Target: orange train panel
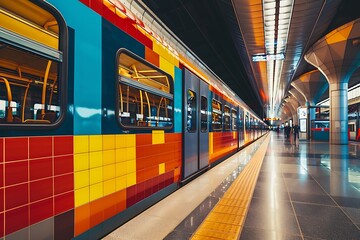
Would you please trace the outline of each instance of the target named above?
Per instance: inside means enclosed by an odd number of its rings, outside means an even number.
[[[214,132],[213,135],[213,152],[209,157],[209,162],[210,164],[223,157],[236,151],[237,151],[237,133],[229,132]]]

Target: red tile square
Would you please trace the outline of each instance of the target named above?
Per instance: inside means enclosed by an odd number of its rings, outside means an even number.
[[[145,183],[143,182],[138,184],[137,183],[136,194],[136,198],[137,202],[138,202],[144,199],[145,193]]]
[[[52,137],[30,137],[29,139],[29,143],[30,159],[35,158],[48,157],[52,156]]]
[[[5,212],[5,235],[8,235],[16,231],[29,226],[29,205],[28,205],[18,208]]]
[[[42,201],[37,202],[30,205],[30,224],[32,224],[36,223],[53,216],[53,198],[49,198]]]
[[[115,197],[116,201],[115,200],[116,207],[116,211],[117,213],[121,212],[130,206],[127,206],[126,204],[127,200],[127,196],[126,193],[127,193],[126,189],[124,189],[115,193]]]
[[[73,154],[73,136],[54,136],[54,154],[55,156],[60,155],[64,155]]]
[[[69,192],[67,193],[55,196],[55,199],[54,214],[57,215],[63,212],[65,212],[69,210],[74,208],[74,194],[73,192]]]
[[[52,158],[45,158],[41,159],[34,159],[29,161],[30,171],[30,181],[51,177],[54,174],[52,173],[53,169]]]
[[[3,153],[4,139],[2,138],[0,138],[0,163],[2,163],[4,158],[3,157]]]
[[[16,162],[6,163],[5,166],[5,185],[7,186],[21,183],[28,182],[28,161],[22,161],[20,162]]]
[[[103,198],[103,202],[104,206],[103,205],[104,211],[104,220],[108,219],[115,215],[117,213],[116,210],[116,202],[120,200],[116,199],[116,193],[115,193],[113,194],[108,195]]]
[[[10,187],[5,188],[5,209],[8,210],[12,208],[18,207],[29,203],[28,198],[28,183],[24,183],[26,184],[22,184]]]
[[[0,212],[3,212],[4,210],[4,189],[2,188],[0,188]]]
[[[65,156],[60,156],[54,157],[54,174],[57,175],[71,173],[73,172],[73,155],[69,155]]]
[[[53,196],[53,185],[52,178],[48,178],[42,180],[30,182],[30,202],[32,202],[44,199]]]
[[[74,189],[74,180],[73,173],[71,173],[66,175],[56,176],[54,179],[54,194],[56,195],[64,193],[69,191],[73,191]]]
[[[5,161],[26,160],[28,159],[28,138],[6,138],[5,141]]]
[[[150,134],[136,134],[136,146],[149,145],[153,144],[152,143],[152,135]]]
[[[0,163],[0,187],[1,189],[4,185],[3,177],[4,175],[4,164]]]
[[[1,239],[4,235],[4,213],[0,213],[0,237]]]
[[[103,214],[104,206],[104,202],[103,198],[101,198],[99,199],[94,201],[90,203],[90,227],[93,227],[104,221],[104,212]]]
[[[136,185],[135,185],[133,186],[132,186],[126,189],[127,190],[126,195],[127,196],[126,203],[127,208],[128,208],[136,203],[137,203],[136,190]]]

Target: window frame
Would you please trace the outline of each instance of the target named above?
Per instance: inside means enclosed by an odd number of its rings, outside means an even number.
[[[225,104],[223,108],[223,121],[224,131],[231,131],[231,108],[230,106]],[[228,119],[228,124],[226,124],[226,119]],[[228,110],[228,112],[225,111]],[[228,113],[228,115],[225,114]]]
[[[231,131],[237,131],[238,127],[238,124],[236,124],[238,121],[237,121],[238,117],[238,112],[235,108],[231,108],[230,114],[231,118],[231,128],[230,126]],[[236,121],[235,125],[234,123],[234,119]],[[234,115],[235,113],[235,118],[233,117]]]
[[[197,96],[196,92],[191,89],[188,89],[187,92],[186,101],[187,99],[187,105],[189,101],[189,92],[191,92],[193,93],[195,97],[195,101],[192,101],[192,103],[195,103],[195,111],[193,107],[191,113],[192,118],[194,115],[195,117],[196,118],[192,119],[192,123],[195,123],[190,125],[193,126],[190,130],[187,124],[186,125],[186,131],[190,133],[192,133],[197,132],[198,128],[197,127],[197,120],[198,122],[197,115],[198,110],[197,101]],[[188,110],[186,111],[187,121],[188,121],[189,114]]]
[[[211,131],[215,132],[219,132],[223,131],[224,127],[223,120],[223,113],[224,115],[223,107],[223,103],[218,100],[217,100],[214,98],[212,98],[211,105],[211,117],[214,111],[213,104],[214,101],[220,104],[221,108],[219,111],[221,112],[216,114],[219,114],[221,117],[221,124],[220,122],[221,127],[217,129],[214,129],[214,124],[212,122],[212,118],[211,121]]]
[[[0,124],[0,129],[23,130],[55,129],[59,127],[62,124],[66,117],[67,112],[68,84],[68,52],[69,48],[68,41],[68,29],[64,18],[58,9],[57,9],[49,3],[45,1],[31,1],[31,3],[48,12],[55,18],[58,24],[59,32],[59,39],[57,51],[53,51],[53,55],[41,52],[36,46],[36,42],[32,40],[22,36],[18,42],[12,42],[11,39],[15,39],[19,35],[8,30],[3,31],[2,37],[6,35],[9,37],[2,41],[14,48],[35,54],[35,55],[47,58],[53,61],[58,55],[59,61],[57,61],[58,67],[58,88],[60,101],[59,102],[60,111],[59,116],[53,123],[4,123]],[[20,44],[28,42],[28,46]]]
[[[115,81],[115,117],[118,124],[122,129],[131,130],[172,130],[174,127],[174,83],[173,77],[169,74],[136,54],[125,48],[119,48],[116,54],[115,63],[116,74]],[[171,97],[172,105],[172,109],[170,117],[172,119],[171,126],[165,127],[143,126],[137,126],[125,125],[121,123],[120,110],[120,106],[119,101],[120,97],[119,93],[118,88],[120,84],[124,84],[124,85],[139,89],[161,97],[165,97],[166,98]],[[125,77],[120,75],[119,71],[120,57],[121,54],[125,54],[130,57],[147,66],[154,69],[163,74],[167,76],[169,80],[170,89],[170,93],[162,92],[150,87],[151,86],[146,87],[146,85],[132,81]],[[125,78],[125,81],[121,80]]]
[[[208,107],[208,98],[205,96],[201,95],[200,98],[200,124],[200,128],[199,128],[201,132],[208,132],[209,128],[209,124]],[[203,129],[202,125],[203,127],[202,116],[205,115],[206,117],[206,127],[207,128]],[[205,110],[205,113],[202,113],[201,111],[203,111],[202,106],[203,101],[201,100],[205,99],[206,107],[204,110]]]

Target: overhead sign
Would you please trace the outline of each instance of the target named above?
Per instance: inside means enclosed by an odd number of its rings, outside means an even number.
[[[282,60],[284,60],[285,56],[284,53],[279,53],[277,54],[260,54],[254,55],[252,56],[252,60],[253,62],[264,61]]]

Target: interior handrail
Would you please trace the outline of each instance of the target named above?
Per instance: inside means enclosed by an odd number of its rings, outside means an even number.
[[[49,60],[48,61],[44,77],[44,79],[42,93],[42,103],[43,109],[42,107],[41,112],[42,118],[45,114],[45,108],[46,92],[47,82],[51,66],[52,62],[53,61]]]
[[[9,122],[13,122],[12,110],[11,106],[12,98],[12,94],[10,84],[8,80],[4,77],[0,77],[0,81],[1,79],[5,84],[7,92],[8,102],[8,108],[6,110],[7,112],[6,117],[6,121]]]
[[[28,84],[25,91],[23,101],[22,108],[22,112],[21,121],[24,122],[25,112],[25,108],[27,97],[28,92],[30,87],[30,83],[28,83]]]

